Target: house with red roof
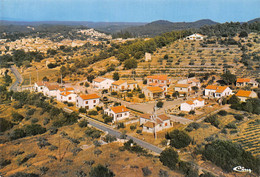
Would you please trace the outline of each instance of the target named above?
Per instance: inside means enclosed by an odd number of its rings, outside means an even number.
[[[43,93],[44,88],[46,84],[47,84],[49,83],[45,82],[39,81],[41,82],[37,82],[35,83],[33,88],[35,92],[39,92]]]
[[[191,85],[189,84],[175,84],[174,89],[174,91],[179,93],[181,95],[188,94],[191,90]]]
[[[236,82],[236,86],[239,87],[243,87],[247,86],[254,87],[258,87],[259,83],[258,85],[258,82],[252,79],[246,78],[237,78]]]
[[[104,110],[104,114],[105,114],[112,117],[113,118],[113,122],[116,122],[124,119],[129,118],[130,114],[130,112],[123,104],[122,106],[118,106],[109,108]]]
[[[166,75],[154,75],[152,76],[147,76],[147,85],[149,86],[158,87],[162,88],[165,93],[167,92],[167,88],[169,87],[170,83],[170,78]]]
[[[143,92],[146,98],[150,100],[156,99],[157,98],[161,98],[163,96],[164,90],[160,87],[156,86],[152,87],[151,86],[143,88]]]
[[[119,80],[114,82],[113,82],[111,86],[111,90],[115,92],[125,91],[130,90],[134,90],[132,89],[138,88],[138,83],[136,81],[132,80]]]
[[[164,114],[158,115],[146,114],[141,114],[139,121],[141,126],[142,124],[143,128],[143,132],[153,133],[164,130],[165,129],[172,127],[170,120],[170,118]]]
[[[204,95],[207,96],[217,98],[219,98],[231,95],[232,94],[232,90],[227,86],[221,86],[213,85],[209,85],[205,88]]]
[[[96,94],[85,94],[77,96],[76,101],[76,106],[79,108],[84,108],[88,110],[88,109],[92,109],[96,107],[96,106],[100,104],[100,96],[99,96]]]
[[[240,90],[235,94],[240,100],[240,101],[245,102],[247,99],[252,98],[257,98],[258,97],[256,92],[252,91]]]
[[[58,90],[60,88],[59,85],[55,84],[51,84],[47,83],[49,84],[46,83],[44,88],[43,89],[43,94],[46,96],[51,97],[55,97],[56,99]]]
[[[92,81],[92,87],[99,90],[104,89],[109,89],[114,81],[114,80],[106,78],[98,77],[96,78]]]
[[[187,101],[186,102],[181,104],[180,109],[182,111],[188,111],[188,112],[192,110],[195,110],[195,108],[203,107],[205,104],[205,103],[204,99],[200,98],[192,98],[191,100]]]
[[[200,85],[200,80],[194,77],[190,78],[189,78],[181,80],[178,81],[177,84],[188,84],[192,87],[195,86],[199,88],[200,88],[201,84]]]

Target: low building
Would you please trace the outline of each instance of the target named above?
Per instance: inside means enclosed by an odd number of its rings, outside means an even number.
[[[191,85],[189,84],[176,84],[174,87],[174,91],[179,93],[180,96],[182,96],[189,93],[191,90]]]
[[[84,108],[88,110],[88,109],[92,109],[96,107],[98,104],[99,106],[100,101],[100,97],[96,94],[83,94],[85,95],[81,95],[77,96],[76,102],[76,106],[80,108]]]
[[[99,90],[104,89],[109,89],[114,81],[114,80],[111,79],[98,77],[99,78],[95,78],[92,82],[92,87]]]
[[[147,76],[147,85],[149,86],[153,86],[153,87],[155,86],[160,87],[165,91],[163,92],[167,92],[167,89],[170,84],[170,77],[169,79],[167,75],[154,75],[152,76]]]
[[[138,85],[136,81],[132,80],[119,80],[114,82],[113,81],[111,88],[112,91],[117,92],[123,91],[132,90],[138,87]]]
[[[117,107],[112,107],[105,110],[104,111],[105,114],[112,117],[113,118],[113,122],[116,122],[124,119],[129,118],[130,115],[130,111],[124,106],[115,106]]]
[[[188,84],[192,87],[196,86],[196,87],[200,88],[201,84],[200,85],[200,80],[194,77],[190,78],[189,78],[181,80],[178,81],[177,84]]]
[[[219,98],[231,95],[232,94],[232,90],[227,86],[219,86],[213,85],[209,85],[205,88],[204,95],[207,96],[217,98]]]
[[[77,98],[77,94],[73,93],[74,92],[69,92],[65,91],[65,92],[58,93],[57,96],[57,101],[64,102],[76,102]]]
[[[258,87],[259,83],[258,85],[258,82],[252,79],[246,78],[237,78],[236,82],[236,86],[239,87],[243,87],[247,86],[252,87]]]
[[[206,37],[205,36],[201,34],[196,33],[194,34],[193,34],[189,36],[186,37],[187,40],[202,40]]]
[[[164,90],[162,88],[158,87],[145,87],[144,89],[143,87],[143,92],[146,98],[150,100],[157,99],[157,98],[161,98],[163,96]]]
[[[59,85],[55,84],[46,84],[44,88],[43,89],[43,94],[46,96],[51,97],[55,97],[56,98],[57,97],[57,93],[59,88]]]
[[[245,102],[247,99],[252,98],[257,98],[258,97],[256,92],[252,91],[239,90],[236,94],[236,95],[240,100],[241,102]]]
[[[46,84],[48,83],[46,82],[36,82],[34,85],[33,89],[35,92],[39,92],[43,93],[45,85]]]
[[[195,110],[195,108],[203,107],[205,104],[205,103],[204,99],[200,98],[193,98],[192,100],[186,101],[187,102],[181,104],[180,109],[182,111],[188,111],[188,112],[192,110]]]
[[[170,118],[164,114],[158,115],[146,114],[141,114],[139,121],[141,126],[142,124],[143,128],[143,132],[153,133],[164,130],[170,128],[172,126],[170,120]]]

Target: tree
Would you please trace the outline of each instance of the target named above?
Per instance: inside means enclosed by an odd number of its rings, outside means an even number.
[[[173,148],[167,148],[161,152],[160,156],[160,160],[163,164],[163,165],[168,167],[172,170],[174,170],[176,167],[177,162],[178,164],[179,158],[178,153],[176,151],[175,152]]]
[[[106,167],[100,164],[99,164],[95,167],[93,167],[89,173],[89,176],[92,177],[111,177],[115,176],[113,172],[111,171]]]
[[[49,80],[45,75],[42,80],[43,81],[44,81],[48,82]]]
[[[248,37],[248,33],[245,31],[241,31],[239,35],[240,38]]]
[[[118,80],[120,79],[119,73],[118,72],[114,72],[113,75],[113,80],[117,81]]]
[[[92,81],[94,78],[94,76],[90,74],[90,75],[87,76],[87,79],[89,82],[93,82]]]
[[[186,147],[190,144],[191,140],[190,136],[186,133],[183,131],[181,131],[176,129],[169,133],[169,135],[171,140],[170,141],[170,145],[178,149]]]
[[[232,95],[228,101],[229,104],[236,104],[240,103],[240,99],[234,94],[235,95]]]
[[[225,73],[221,75],[222,80],[227,84],[234,84],[236,81],[236,75],[231,74],[230,71],[226,71]]]
[[[162,108],[163,107],[163,103],[164,102],[161,101],[157,102],[156,106],[159,108]]]
[[[178,96],[179,98],[179,92],[177,91],[173,93],[172,96],[173,97],[177,98]]]
[[[124,66],[127,70],[128,69],[136,68],[137,67],[137,63],[136,59],[127,59],[126,61],[125,59]]]

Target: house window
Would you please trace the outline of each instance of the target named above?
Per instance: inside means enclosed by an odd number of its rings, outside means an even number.
[[[93,100],[93,103],[96,103],[96,100]]]
[[[167,123],[165,123],[165,126],[167,126]]]
[[[70,97],[67,99],[71,100],[71,97]]]
[[[89,106],[85,106],[85,109],[89,109]]]
[[[125,113],[125,116],[127,116],[127,113]]]
[[[85,104],[88,104],[88,101],[86,101]]]

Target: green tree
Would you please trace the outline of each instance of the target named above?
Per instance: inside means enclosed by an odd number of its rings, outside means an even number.
[[[128,69],[136,68],[137,67],[137,63],[136,59],[127,59],[126,61],[125,59],[124,66],[127,70]]]
[[[93,167],[89,173],[89,176],[92,177],[111,177],[115,176],[113,172],[106,167],[100,164],[99,164],[95,167]]]
[[[117,81],[118,80],[120,79],[119,73],[118,72],[114,72],[113,75],[113,80]]]
[[[236,75],[231,74],[230,71],[226,71],[225,73],[221,75],[222,80],[227,84],[234,84],[236,81]]]
[[[167,148],[161,152],[160,156],[160,160],[163,164],[163,165],[168,167],[172,170],[174,170],[176,167],[176,165],[179,161],[179,157],[177,152],[172,148]]]
[[[169,133],[170,141],[170,145],[178,149],[186,147],[191,143],[191,138],[188,134],[183,131],[181,131],[176,129],[174,130],[173,131]]]
[[[163,107],[163,103],[164,102],[161,101],[157,102],[156,106],[159,108],[162,108]]]
[[[236,104],[240,103],[240,99],[234,94],[235,95],[232,95],[228,101],[229,104]]]

